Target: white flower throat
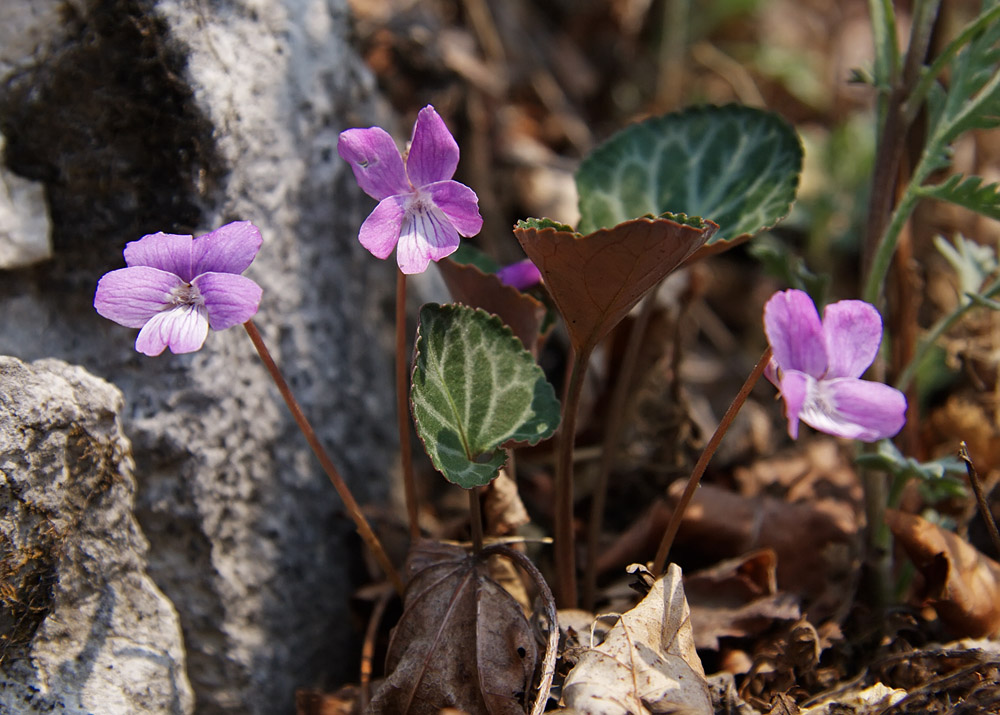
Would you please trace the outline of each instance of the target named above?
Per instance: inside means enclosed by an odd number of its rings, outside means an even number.
[[[169,299],[171,306],[204,306],[205,302],[203,297],[197,287],[191,284],[185,283],[171,289]]]

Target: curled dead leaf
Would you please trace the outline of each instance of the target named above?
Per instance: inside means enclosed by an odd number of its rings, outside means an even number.
[[[986,556],[955,534],[917,516],[888,509],[886,516],[887,524],[925,580],[922,596],[928,599],[943,622],[958,636],[986,637],[1000,633],[1000,564]]]
[[[584,652],[566,679],[562,691],[565,704],[580,715],[646,715],[666,712],[713,713],[711,697],[701,662],[696,652],[690,620],[690,610],[684,594],[681,569],[672,564],[665,575],[656,581],[649,593],[636,607],[621,616],[601,644]]]
[[[458,708],[472,715],[523,715],[529,700],[539,656],[534,632],[517,602],[489,577],[486,562],[456,546],[425,541],[415,546],[407,565],[410,577],[404,600],[405,610],[390,639],[386,665],[388,677],[371,702],[369,713],[392,715],[436,715],[444,707]]]

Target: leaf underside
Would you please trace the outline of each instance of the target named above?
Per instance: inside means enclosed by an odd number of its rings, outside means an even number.
[[[540,270],[547,289],[565,321],[578,356],[592,350],[644,295],[709,239],[717,227],[711,222],[679,216],[677,220],[661,217],[636,219],[586,235],[581,235],[555,223],[535,220],[519,223],[514,232],[525,252]]]
[[[553,434],[559,423],[559,403],[551,386],[529,352],[500,319],[481,310],[461,305],[426,304],[420,311],[411,393],[411,406],[417,431],[435,467],[449,480],[465,488],[487,485],[498,473],[506,458],[504,447],[521,443],[535,444]]]
[[[453,301],[475,308],[480,308],[500,318],[531,353],[535,354],[540,332],[546,313],[546,308],[539,300],[510,286],[504,285],[494,273],[486,273],[474,264],[460,264],[446,258],[436,263]]]
[[[578,231],[588,233],[646,215],[658,216],[668,211],[710,218],[721,228],[709,242],[713,244],[752,235],[777,224],[789,211],[796,193],[804,153],[796,132],[776,114],[738,105],[696,107],[644,121],[623,129],[593,151],[581,165],[576,175],[581,218]]]

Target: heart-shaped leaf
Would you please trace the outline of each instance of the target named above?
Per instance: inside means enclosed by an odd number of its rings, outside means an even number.
[[[405,610],[392,634],[386,660],[387,679],[374,698],[368,712],[415,715],[436,714],[446,706],[476,715],[524,715],[539,655],[534,632],[517,601],[489,576],[486,561],[476,556],[469,556],[459,547],[425,541],[415,546],[406,566],[411,575],[404,599]]]
[[[475,308],[480,308],[499,317],[531,353],[535,354],[541,327],[546,314],[545,305],[532,296],[506,285],[493,273],[485,273],[473,264],[459,264],[447,258],[436,263],[454,301]]]
[[[644,295],[709,239],[718,227],[713,222],[681,215],[666,215],[656,218],[639,218],[586,235],[577,234],[569,227],[547,219],[522,221],[513,230],[525,252],[540,270],[548,290],[565,321],[577,355],[587,355]]]
[[[559,423],[559,403],[551,386],[530,354],[498,317],[468,306],[427,304],[420,311],[411,394],[412,411],[417,431],[435,467],[450,481],[466,488],[488,484],[499,472],[505,461],[504,447],[519,443],[536,444],[554,433]]]
[[[771,227],[786,216],[795,197],[804,154],[796,132],[775,114],[739,105],[697,107],[643,121],[621,130],[595,149],[582,163],[576,174],[581,219],[578,230],[587,233],[645,215],[661,215],[666,211],[708,217],[720,226],[719,232],[710,240],[713,244],[749,236]]]

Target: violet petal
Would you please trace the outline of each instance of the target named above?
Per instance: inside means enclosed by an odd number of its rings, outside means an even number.
[[[368,195],[380,201],[390,196],[411,191],[401,156],[391,136],[378,126],[365,129],[349,129],[340,134],[338,142],[338,153],[345,161],[349,162],[359,185]]]
[[[400,236],[400,232],[406,213],[407,196],[396,195],[382,200],[376,207],[362,225],[359,232],[359,242],[377,258],[384,259],[390,255],[395,248]]]
[[[432,106],[428,105],[419,112],[415,125],[406,162],[406,172],[413,187],[421,187],[431,183],[449,180],[455,173],[459,159],[459,147],[443,121]]]
[[[816,382],[814,378],[801,372],[792,370],[783,372],[780,382],[780,391],[786,407],[785,411],[788,422],[788,434],[793,439],[797,439],[801,413],[807,400],[810,389]]]
[[[263,290],[253,281],[245,276],[228,273],[213,273],[200,274],[192,283],[202,295],[211,330],[224,330],[247,321],[257,313]]]
[[[186,282],[190,282],[194,276],[192,272],[192,256],[193,236],[161,233],[147,235],[137,241],[128,242],[124,250],[124,257],[128,267],[147,266],[174,273]]]
[[[820,379],[827,370],[826,348],[821,322],[813,301],[806,293],[798,290],[788,290],[775,293],[767,302],[764,309],[764,328],[775,359],[782,370],[797,370]]]
[[[95,295],[94,304],[96,311],[102,316],[129,328],[141,328],[155,315],[171,304],[171,290],[184,285],[183,281],[174,273],[147,266],[135,266],[109,272],[100,279]]]
[[[817,429],[836,436],[868,442],[872,442],[895,435],[904,426],[907,403],[905,396],[899,391],[882,383],[851,378],[839,378],[820,382],[817,399],[803,408],[801,419]]]
[[[239,221],[227,224],[209,233],[194,239],[192,251],[192,272],[194,276],[209,272],[219,272],[239,274],[248,268],[258,253],[262,242],[261,234],[258,228],[249,221]]]
[[[209,326],[207,315],[204,306],[192,305],[179,305],[169,310],[159,313],[147,322],[138,335],[135,346],[136,350],[149,356],[159,355],[167,346],[175,354],[193,352],[201,348],[208,334]]]
[[[845,300],[827,306],[824,310],[822,324],[827,349],[828,369],[826,375],[829,378],[849,377],[858,379],[873,362],[877,354],[882,337],[883,327],[881,315],[871,304],[857,300]]]
[[[434,206],[421,206],[417,210],[408,212],[404,219],[397,249],[397,262],[402,272],[408,274],[420,273],[426,269],[430,260],[436,261],[453,253],[459,247],[460,237],[454,227],[443,213]]]
[[[541,282],[542,278],[540,271],[530,259],[525,259],[499,269],[496,274],[502,283],[515,288],[521,292]]]
[[[477,235],[481,230],[483,222],[478,206],[478,196],[472,189],[458,182],[452,181],[440,181],[424,187],[424,191],[429,193],[433,202],[447,217],[461,235],[468,237]]]

